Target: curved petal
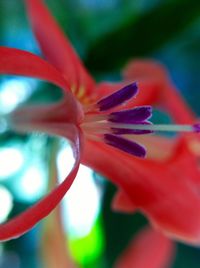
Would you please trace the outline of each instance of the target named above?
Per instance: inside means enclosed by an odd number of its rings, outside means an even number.
[[[71,87],[75,87],[75,89],[79,89],[81,87],[85,87],[85,95],[90,94],[90,92],[94,86],[94,82],[90,75],[87,72],[68,40],[64,35],[61,29],[56,22],[46,7],[41,0],[25,0],[26,5],[28,13],[28,16],[30,20],[35,34],[42,50],[47,59],[60,70],[69,82]]]
[[[117,261],[114,268],[134,268],[132,267],[139,268],[158,268],[169,267],[173,257],[174,253],[174,243],[164,236],[157,232],[151,229],[147,228],[138,233],[132,241],[128,247],[122,254]]]
[[[179,92],[177,90],[173,85],[174,84],[170,84],[164,88],[163,93],[158,104],[158,106],[168,112],[175,122],[179,124],[193,124],[195,121],[195,115]]]
[[[80,120],[80,115],[81,111],[79,106],[75,99],[69,90],[67,82],[57,70],[57,69],[44,60],[37,56],[31,53],[24,51],[12,48],[0,47],[0,74],[8,74],[26,76],[38,78],[52,83],[60,87],[64,90],[65,98],[65,105],[66,113],[71,114],[71,120],[75,123]]]
[[[123,76],[126,80],[130,80],[133,79],[146,81],[150,83],[150,81],[161,85],[166,83],[169,80],[167,71],[162,64],[154,60],[148,59],[134,59],[129,62],[125,67],[123,71]]]
[[[159,162],[167,161],[174,153],[176,145],[177,139],[173,138],[167,138],[162,136],[154,135],[137,135],[132,136],[130,135],[127,137],[131,140],[134,140],[135,142],[140,143],[146,148],[147,153],[146,157],[149,159],[155,160]]]
[[[174,140],[169,138],[158,136],[146,136],[148,135],[137,136],[133,135],[135,136],[133,138],[129,136],[129,139],[131,139],[144,145],[147,150],[147,158],[155,161],[155,160],[159,162],[167,161],[171,158],[174,153],[176,145],[176,140]],[[112,209],[118,211],[126,213],[134,213],[137,208],[133,202],[123,190],[119,189],[115,195],[112,201]]]
[[[44,80],[46,80],[53,83],[62,88],[69,90],[68,86],[70,85],[67,82],[58,71],[57,69],[46,61],[39,57],[29,52],[13,48],[4,47],[0,47],[0,73],[3,74],[21,75],[26,76],[38,78]]]
[[[73,110],[69,107],[67,98],[64,98],[62,101],[55,104],[43,105],[37,105],[21,107],[9,114],[9,121],[10,126],[9,127],[18,132],[22,132],[41,131],[49,134],[65,136],[71,140],[71,132],[67,130],[69,130],[71,125],[79,122],[82,118],[82,112],[80,106],[80,110]]]
[[[156,161],[148,159],[136,159],[114,148],[108,146],[102,143],[87,141],[84,147],[84,153],[82,162],[108,178],[128,195],[135,206],[147,216],[153,224],[157,228],[175,238],[182,241],[193,244],[200,244],[200,214],[196,212],[200,210],[200,172],[197,164],[197,160],[190,150],[188,143],[184,140],[180,140],[178,145],[169,159],[164,161]],[[96,152],[94,157],[94,151]]]
[[[72,141],[75,159],[75,163],[73,168],[70,173],[65,180],[44,198],[27,210],[9,221],[5,223],[0,225],[0,241],[3,241],[18,237],[20,236],[32,228],[36,224],[50,213],[59,203],[69,189],[73,182],[77,174],[80,162],[80,135],[74,125],[73,133],[74,133],[73,137],[73,141]]]
[[[140,94],[134,103],[137,105],[146,104],[146,100],[148,104],[157,105],[162,109],[166,110],[176,122],[180,124],[193,123],[195,118],[193,113],[175,87],[169,77],[169,75],[165,67],[160,63],[153,60],[137,60],[130,61],[123,71],[123,75],[126,80],[130,81],[135,80],[139,82]],[[150,96],[147,100],[146,94]]]

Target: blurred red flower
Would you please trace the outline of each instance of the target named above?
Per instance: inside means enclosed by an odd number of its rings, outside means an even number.
[[[160,268],[169,267],[173,259],[175,251],[175,246],[172,241],[171,241],[166,237],[156,231],[149,228],[145,228],[137,233],[126,249],[122,253],[118,258],[115,264],[114,268],[147,268],[145,267],[152,268]]]

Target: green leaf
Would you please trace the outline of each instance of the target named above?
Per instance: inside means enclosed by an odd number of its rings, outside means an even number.
[[[116,191],[116,189],[111,183],[107,182],[105,191],[103,199],[102,213],[104,230],[106,242],[105,255],[105,259],[107,264],[106,267],[113,267],[114,263],[117,258],[128,245],[129,243],[137,233],[141,229],[148,223],[144,216],[138,213],[130,214],[115,212],[111,210],[111,205],[114,194]]]

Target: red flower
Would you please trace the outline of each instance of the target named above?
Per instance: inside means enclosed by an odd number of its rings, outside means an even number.
[[[155,227],[166,234],[181,241],[193,244],[199,244],[200,238],[200,231],[199,227],[200,221],[200,217],[197,212],[200,207],[200,198],[199,193],[200,181],[199,158],[200,154],[199,149],[200,141],[198,135],[192,134],[183,134],[173,139],[169,139],[157,136],[145,137],[139,140],[146,146],[148,154],[146,159],[142,161],[134,160],[134,164],[128,157],[124,157],[124,166],[126,164],[128,174],[124,175],[124,179],[123,186],[114,199],[113,206],[114,209],[128,212],[132,212],[136,210],[142,211],[150,220]],[[129,65],[125,72],[129,78],[136,78],[140,81],[141,79],[140,87],[144,86],[144,91],[154,80],[154,84],[162,86],[163,90],[154,98],[151,104],[157,105],[169,113],[175,122],[181,123],[185,122],[191,124],[195,122],[195,118],[191,110],[185,103],[170,81],[164,68],[150,61],[137,61]],[[117,172],[109,178],[115,177],[116,181]],[[98,165],[96,160],[96,170],[98,170]],[[98,153],[100,158],[105,156]],[[126,186],[125,180],[128,181]],[[138,97],[136,101],[140,101]],[[104,174],[108,176],[111,174]]]
[[[176,142],[163,139],[150,140],[150,146],[157,144],[159,148],[153,148],[152,159],[137,159],[131,155],[143,157],[146,153],[144,148],[134,139],[126,139],[128,134],[143,134],[152,132],[152,127],[148,119],[151,115],[151,108],[147,104],[157,104],[172,112],[179,123],[193,123],[192,114],[168,81],[164,71],[157,64],[137,62],[133,67],[129,66],[125,72],[126,83],[117,84],[103,83],[96,85],[94,81],[84,68],[81,62],[62,32],[47,10],[41,0],[25,0],[26,5],[32,26],[43,53],[49,62],[22,50],[0,47],[0,73],[30,76],[51,82],[63,89],[64,95],[62,102],[53,105],[38,107],[29,107],[18,110],[11,115],[11,126],[14,130],[23,131],[41,130],[51,134],[64,136],[71,141],[74,151],[76,161],[73,169],[66,179],[46,197],[31,208],[15,218],[0,226],[0,240],[6,240],[19,236],[31,228],[40,220],[49,214],[60,201],[70,187],[76,175],[81,161],[107,177],[117,185],[128,198],[133,206],[146,214],[155,226],[175,237],[196,244],[199,240],[200,217],[197,212],[200,206],[198,192],[197,190],[199,173],[194,152],[187,147],[194,140],[193,136],[186,135]],[[132,97],[137,93],[137,87],[134,82],[128,86],[124,87],[132,77],[133,70],[142,90],[133,104],[144,106],[132,109],[133,105]],[[186,130],[199,132],[199,125],[186,126]],[[189,221],[185,221],[185,215],[189,215]],[[159,154],[159,158],[154,159],[155,154]],[[151,157],[151,149],[148,153]],[[163,154],[162,147],[165,151]]]
[[[133,239],[128,247],[116,261],[115,268],[130,268],[134,267],[139,268],[160,268],[167,267],[171,262],[173,258],[174,252],[174,243],[164,236],[154,230],[150,229],[151,228],[146,228],[138,233]]]

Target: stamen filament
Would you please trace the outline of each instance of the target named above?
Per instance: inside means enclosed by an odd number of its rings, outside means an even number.
[[[89,114],[87,115],[86,115],[84,119],[84,123],[95,122],[100,121],[104,121],[108,118],[107,117],[106,115],[101,115],[97,114],[99,115]]]
[[[165,131],[170,132],[194,132],[194,129],[192,125],[182,125],[164,124],[154,124],[150,125],[142,124],[115,124],[111,123],[110,126],[115,128],[115,127],[117,128],[141,130],[162,131],[161,132]]]
[[[113,123],[104,121],[100,121],[95,123],[93,122],[85,122],[81,125],[85,128],[88,129],[103,129],[114,128],[121,129],[140,130],[147,130],[163,132],[197,132],[195,125],[184,125],[164,124],[154,124],[150,125],[146,124],[129,124]]]
[[[98,133],[89,133],[91,134],[87,133],[85,134],[88,139],[99,142],[102,142],[103,138],[102,140],[102,137],[98,136]]]

